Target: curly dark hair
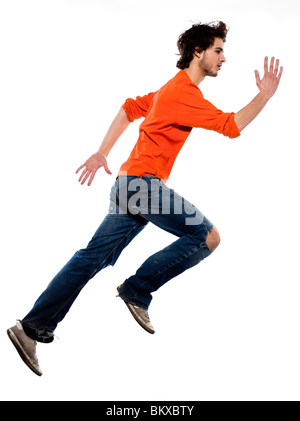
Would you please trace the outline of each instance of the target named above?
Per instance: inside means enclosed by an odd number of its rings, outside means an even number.
[[[193,58],[193,54],[197,48],[200,52],[204,51],[213,45],[215,38],[221,38],[225,43],[227,34],[229,29],[226,24],[221,21],[211,22],[212,23],[203,24],[199,23],[195,24],[189,29],[180,35],[177,44],[178,49],[181,57],[177,62],[177,67],[180,69],[184,69],[189,67],[190,63]]]

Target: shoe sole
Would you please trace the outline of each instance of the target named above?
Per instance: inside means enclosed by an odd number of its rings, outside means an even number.
[[[129,303],[124,299],[122,297],[120,294],[120,287],[117,287],[117,290],[119,294],[119,296],[123,301],[125,303],[131,314],[135,320],[142,328],[148,332],[148,333],[153,334],[156,332],[150,329],[140,321],[131,307],[131,304]]]
[[[13,344],[15,348],[19,354],[24,363],[37,375],[42,377],[42,373],[36,370],[32,365],[29,359],[17,337],[11,329],[8,329],[7,332],[8,336]]]

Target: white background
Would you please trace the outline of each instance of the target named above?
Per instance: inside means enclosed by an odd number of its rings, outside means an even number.
[[[1,388],[0,399],[6,400],[300,400],[299,280],[299,147],[299,0],[215,0],[209,1],[179,0],[0,0],[0,93],[1,185],[1,298],[0,306]],[[56,331],[58,338],[50,345],[38,344],[38,355],[44,375],[38,378],[22,363],[7,337],[6,330],[30,310],[36,298],[76,250],[85,246],[107,212],[109,191],[120,166],[129,154],[137,138],[139,122],[134,122],[120,139],[108,158],[113,177],[99,171],[91,187],[79,185],[75,171],[98,147],[111,121],[125,99],[156,90],[176,73],[177,37],[195,22],[207,22],[221,19],[231,27],[224,50],[227,60],[218,77],[205,80],[200,86],[204,96],[224,111],[238,111],[257,94],[253,69],[262,71],[264,55],[276,55],[284,66],[284,74],[277,93],[256,120],[235,141],[198,128],[193,131],[177,159],[168,184],[195,204],[220,230],[222,244],[211,257],[170,282],[155,294],[149,312],[157,333],[150,335],[136,324],[120,299],[115,298],[117,285],[133,273],[148,256],[172,241],[173,237],[149,225],[123,253],[114,268],[107,268],[90,281]]]

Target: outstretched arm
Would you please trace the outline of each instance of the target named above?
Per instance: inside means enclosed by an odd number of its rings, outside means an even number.
[[[269,100],[275,93],[278,87],[283,70],[283,66],[279,68],[279,60],[276,60],[275,69],[274,67],[275,59],[276,58],[272,57],[270,63],[270,68],[268,62],[268,57],[265,57],[264,66],[264,75],[262,80],[260,79],[259,72],[255,69],[255,75],[257,87],[258,87],[260,92],[258,94],[248,105],[235,114],[235,121],[240,132],[258,115],[265,106]]]
[[[108,174],[112,174],[108,167],[106,158],[115,143],[128,126],[130,122],[123,108],[122,107],[114,119],[105,136],[98,151],[91,156],[86,162],[77,169],[76,174],[81,170],[83,171],[80,176],[79,181],[82,185],[88,180],[87,186],[90,186],[99,168],[103,167]]]

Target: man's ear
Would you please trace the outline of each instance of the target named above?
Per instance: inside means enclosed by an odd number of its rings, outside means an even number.
[[[203,51],[198,47],[196,47],[194,53],[195,56],[199,58],[201,58],[203,53]]]

